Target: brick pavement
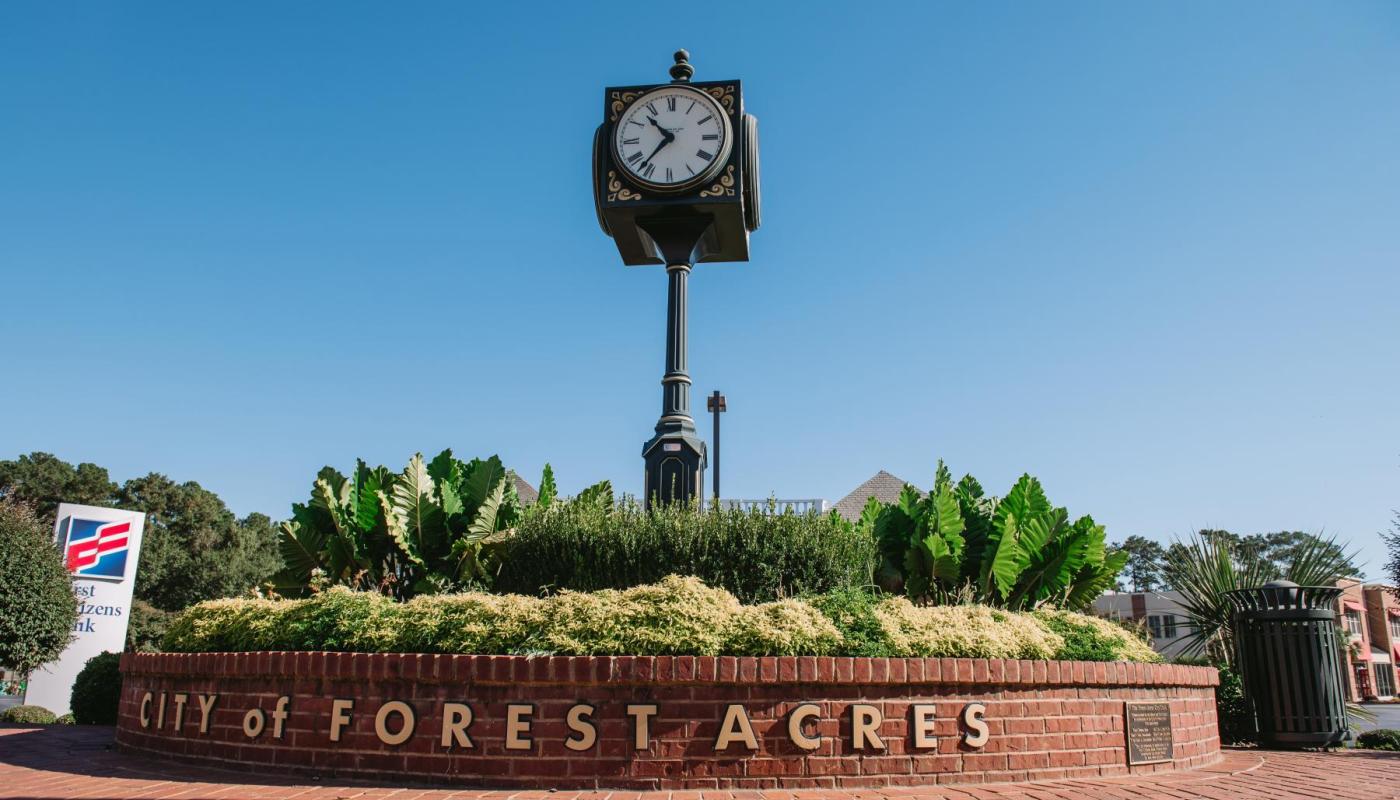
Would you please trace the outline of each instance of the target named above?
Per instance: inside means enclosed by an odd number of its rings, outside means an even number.
[[[111,749],[112,728],[55,726],[44,728],[0,725],[0,799],[167,800],[236,800],[254,798],[273,800],[577,800],[873,800],[880,797],[901,800],[1217,800],[1400,800],[1400,753],[1351,752],[1307,753],[1228,749],[1219,764],[1195,771],[1103,779],[870,790],[776,790],[623,792],[593,791],[492,791],[439,789],[239,772],[121,754]]]

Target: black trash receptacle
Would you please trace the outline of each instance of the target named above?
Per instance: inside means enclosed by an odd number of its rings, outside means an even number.
[[[1282,747],[1324,747],[1341,743],[1349,735],[1334,603],[1342,590],[1334,587],[1300,586],[1289,581],[1275,581],[1258,588],[1237,590],[1227,593],[1233,605],[1235,647],[1243,688],[1255,711],[1261,744]]]

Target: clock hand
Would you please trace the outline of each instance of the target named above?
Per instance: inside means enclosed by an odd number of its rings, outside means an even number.
[[[653,157],[665,146],[675,139],[674,135],[662,129],[665,137],[647,157],[639,165],[644,165],[650,162]]]

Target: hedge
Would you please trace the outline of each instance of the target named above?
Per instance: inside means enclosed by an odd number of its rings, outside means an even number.
[[[826,655],[917,656],[1158,661],[1158,656],[1126,630],[1062,611],[1052,617],[973,606],[918,607],[901,597],[877,597],[847,590],[836,594],[744,605],[728,591],[707,586],[697,578],[672,576],[657,583],[620,591],[564,592],[544,598],[476,593],[422,596],[401,604],[381,595],[334,588],[303,600],[232,599],[203,602],[184,611],[172,623],[164,643],[170,652],[293,650],[551,655]]]
[[[71,641],[73,628],[78,616],[78,603],[63,557],[54,545],[52,533],[29,508],[13,501],[0,499],[0,664],[23,674],[57,658]]]
[[[1375,729],[1361,733],[1355,741],[1358,748],[1388,751],[1400,751],[1400,730],[1381,728],[1383,729]]]
[[[543,512],[526,515],[517,525],[516,534],[503,543],[499,569],[492,582],[493,591],[531,595],[567,590],[623,589],[656,582],[671,574],[694,575],[712,587],[725,589],[747,604],[828,592],[868,584],[876,561],[875,541],[833,516],[716,508],[698,512],[682,505],[645,511],[632,502],[615,507],[606,504],[573,502],[555,504]]]
[[[75,678],[70,697],[71,714],[77,724],[114,725],[117,721],[122,679],[119,668],[120,654],[104,651],[88,660]]]

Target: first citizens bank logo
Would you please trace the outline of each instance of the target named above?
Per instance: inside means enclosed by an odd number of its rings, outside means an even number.
[[[131,525],[130,521],[110,522],[93,520],[70,516],[64,520],[65,535],[64,554],[68,569],[76,577],[118,582],[124,578]]]

